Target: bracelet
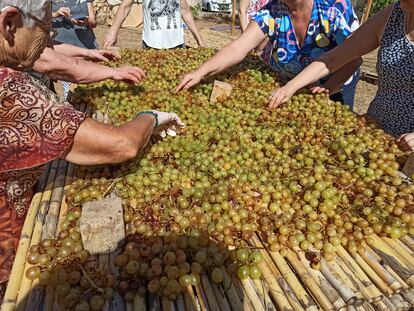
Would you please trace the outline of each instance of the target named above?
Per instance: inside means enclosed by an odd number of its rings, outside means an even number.
[[[155,119],[156,123],[154,127],[157,127],[159,124],[158,115],[152,111],[143,111],[139,113],[138,112],[137,116],[146,114],[148,115],[152,115]]]

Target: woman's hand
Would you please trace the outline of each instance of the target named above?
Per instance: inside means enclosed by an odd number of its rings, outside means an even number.
[[[294,92],[291,88],[286,85],[284,86],[273,90],[273,91],[269,97],[269,103],[268,107],[271,109],[277,108],[279,106],[283,103],[285,103],[293,96]]]
[[[319,94],[324,93],[329,94],[330,92],[329,88],[328,88],[323,85],[317,85],[313,86],[309,88],[313,95],[314,94]]]
[[[184,89],[188,89],[195,85],[199,83],[203,77],[199,70],[195,70],[197,71],[190,72],[189,74],[186,74],[180,83],[176,88],[176,90],[177,92]]]
[[[111,31],[110,31],[106,34],[104,42],[104,48],[107,48],[112,47],[116,44],[117,40],[117,34],[115,34]]]
[[[60,8],[52,14],[53,18],[56,18],[62,16],[69,17],[71,15],[71,11],[70,8],[66,7],[62,7]]]
[[[410,133],[407,133],[400,136],[396,141],[399,146],[402,150],[407,151],[413,152],[414,150],[414,132]]]
[[[138,67],[121,67],[117,68],[110,68],[112,69],[112,73],[111,78],[116,81],[120,81],[125,82],[131,84],[136,84],[142,82],[145,78],[146,80],[146,75],[145,71]]]
[[[112,51],[102,49],[100,50],[88,50],[88,52],[86,56],[87,59],[93,61],[104,61],[106,62],[112,60],[117,60],[121,58],[121,57],[119,54]]]
[[[85,25],[87,28],[92,29],[96,28],[97,24],[96,20],[95,19],[95,18],[88,17],[85,22],[86,25]]]

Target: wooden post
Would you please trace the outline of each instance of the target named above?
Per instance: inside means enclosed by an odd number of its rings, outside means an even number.
[[[373,0],[368,0],[365,9],[361,22],[361,24],[367,21],[368,20],[372,5]]]
[[[231,35],[234,35],[235,28],[236,12],[236,0],[232,0],[232,22],[231,31]]]

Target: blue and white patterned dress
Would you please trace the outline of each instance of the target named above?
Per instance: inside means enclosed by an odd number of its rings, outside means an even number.
[[[383,129],[392,134],[398,136],[402,134],[414,132],[414,46],[407,37],[405,29],[405,12],[401,9],[399,1],[394,7],[383,32],[378,53],[377,69],[379,81],[378,91],[368,110],[368,114],[376,120]]]

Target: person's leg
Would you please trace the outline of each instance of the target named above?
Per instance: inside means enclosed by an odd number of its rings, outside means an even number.
[[[349,107],[352,112],[353,108],[355,97],[356,88],[359,81],[360,72],[358,69],[358,73],[354,74],[353,79],[350,84],[346,85],[341,92],[339,92],[330,96],[330,100],[337,101],[341,102]]]

